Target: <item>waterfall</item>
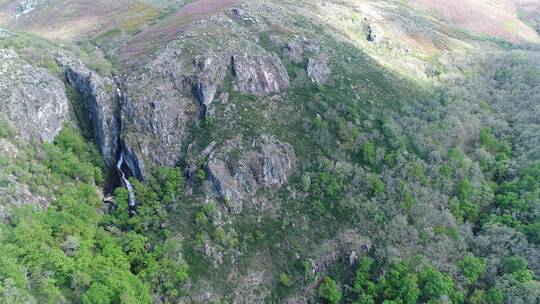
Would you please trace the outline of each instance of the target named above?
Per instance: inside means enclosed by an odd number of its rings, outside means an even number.
[[[134,191],[132,186],[128,179],[126,178],[125,174],[122,170],[122,166],[124,161],[123,153],[120,153],[120,157],[117,163],[117,168],[119,173],[121,177],[122,182],[124,186],[128,191],[129,195],[129,207],[131,208],[135,208],[136,206],[136,200]]]

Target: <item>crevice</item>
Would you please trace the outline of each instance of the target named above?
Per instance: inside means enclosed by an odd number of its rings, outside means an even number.
[[[116,105],[114,113],[114,121],[118,131],[117,140],[117,151],[114,152],[117,160],[115,169],[118,175],[118,179],[123,187],[127,189],[128,193],[128,211],[130,216],[132,216],[136,213],[137,203],[134,189],[128,178],[134,175],[137,179],[141,179],[137,175],[135,171],[126,159],[124,152],[124,148],[125,146],[122,139],[122,112],[123,106],[126,100],[124,86],[122,80],[116,75],[112,75],[117,88],[117,92]]]

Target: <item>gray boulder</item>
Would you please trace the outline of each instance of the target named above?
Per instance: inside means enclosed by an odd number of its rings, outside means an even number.
[[[309,59],[307,69],[307,73],[313,82],[321,84],[325,84],[329,81],[331,72],[329,66],[329,59],[327,55],[323,54],[319,54]]]
[[[278,57],[265,51],[255,53],[248,53],[236,54],[232,56],[233,72],[235,80],[235,88],[240,92],[262,96],[281,92],[290,86],[290,81],[286,70],[281,61]]]
[[[218,159],[211,159],[207,164],[206,170],[207,170],[209,179],[212,184],[212,188],[214,193],[217,197],[225,199],[228,203],[231,213],[236,214],[240,213],[242,209],[242,201],[244,198],[244,191],[238,182],[232,175],[224,160]]]
[[[384,38],[384,31],[382,27],[380,25],[376,24],[369,24],[368,27],[367,40],[375,44],[378,44],[382,42]]]
[[[19,57],[13,49],[0,49],[0,112],[4,113],[18,131],[18,135],[25,140],[36,140],[42,142],[51,142],[61,130],[64,124],[68,122],[68,115],[69,103],[65,93],[64,83],[45,69],[33,66]]]

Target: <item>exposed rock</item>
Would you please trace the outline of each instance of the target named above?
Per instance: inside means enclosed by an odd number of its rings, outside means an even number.
[[[5,187],[0,187],[0,222],[8,219],[11,214],[12,209],[19,208],[26,205],[31,205],[39,208],[46,209],[49,205],[51,201],[51,197],[46,197],[40,196],[31,192],[29,187],[26,183],[18,181],[16,177],[12,175],[9,175],[1,182],[9,186]]]
[[[125,81],[125,100],[122,106],[122,135],[124,146],[130,157],[126,157],[126,162],[137,177],[144,178],[148,173],[145,168],[149,162],[157,165],[172,166],[176,165],[180,158],[182,142],[186,135],[186,124],[196,112],[193,108],[194,104],[189,98],[183,96],[169,77],[162,72],[152,72],[148,74],[137,75],[129,78]]]
[[[316,53],[320,52],[320,44],[318,41],[314,40],[309,40],[305,41],[305,47],[307,51],[311,52]]]
[[[367,40],[376,44],[379,44],[383,39],[384,35],[384,31],[380,25],[376,24],[370,24],[368,27]]]
[[[295,156],[292,146],[287,143],[283,143],[268,135],[262,135],[252,143],[253,150],[247,151],[239,151],[240,147],[239,142],[229,141],[222,150],[213,152],[207,165],[207,170],[210,181],[212,182],[214,194],[218,197],[225,198],[232,213],[239,213],[242,209],[242,200],[249,195],[254,195],[260,188],[276,189],[286,184],[293,167],[295,160]]]
[[[1,28],[0,26],[0,39],[2,38],[6,38],[10,37],[15,36],[15,34],[8,30],[4,28]]]
[[[215,268],[219,268],[220,264],[221,266],[223,262],[223,253],[221,252],[214,246],[209,242],[205,242],[203,252],[203,254],[211,259],[213,263],[213,267]]]
[[[147,151],[144,148],[144,142],[139,141],[139,139],[135,133],[128,133],[123,135],[121,142],[122,142],[122,152],[124,156],[124,160],[131,172],[130,173],[139,179],[144,179],[146,172],[146,165],[144,161],[141,157],[142,155],[136,154],[140,151]],[[137,146],[133,146],[134,143]]]
[[[215,195],[226,200],[231,213],[236,214],[240,213],[242,209],[242,201],[244,197],[244,192],[236,179],[231,174],[224,161],[217,159],[211,159],[207,164],[206,171],[207,169],[209,180],[211,181]]]
[[[243,9],[239,8],[232,8],[231,10],[231,14],[236,17],[240,17],[245,15],[245,11]]]
[[[64,84],[45,69],[36,67],[21,59],[13,49],[0,49],[0,112],[5,113],[18,131],[20,137],[26,140],[33,140],[51,142],[61,130],[63,126],[68,120],[68,100],[65,93]]]
[[[133,171],[139,171],[140,178],[147,175],[145,163],[149,161],[158,165],[172,166],[176,165],[180,158],[182,140],[184,139],[186,134],[185,127],[189,118],[187,110],[191,101],[181,97],[170,82],[149,79],[145,86],[138,81],[126,84],[127,92],[127,98],[123,108],[122,118],[123,126],[122,133],[125,147],[133,157],[132,163],[137,163],[139,169],[135,170],[127,159],[127,161]]]
[[[79,60],[71,58],[64,54],[60,54],[57,59],[60,64],[66,67],[66,74],[69,84],[79,91],[83,95],[86,109],[93,123],[96,142],[100,148],[108,166],[114,165],[116,161],[116,154],[120,130],[119,114],[120,108],[119,101],[121,94],[112,78],[102,76],[84,66]]]
[[[287,143],[283,143],[272,137],[267,135],[263,135],[256,141],[255,146],[258,150],[252,154],[250,159],[245,159],[244,167],[247,171],[248,167],[252,170],[253,176],[261,186],[277,188],[286,184],[288,176],[293,166],[295,159],[294,151],[291,145]]]
[[[220,58],[214,54],[198,57],[195,64],[198,71],[197,82],[196,87],[198,99],[201,105],[202,116],[212,116],[213,109],[210,107],[213,101],[219,85],[222,83],[226,75],[228,63],[226,59]]]
[[[284,55],[290,59],[293,62],[297,64],[301,63],[303,60],[303,52],[304,52],[303,48],[301,44],[295,41],[285,44],[285,45],[283,49]]]
[[[273,54],[264,51],[255,54],[251,53],[235,54],[232,58],[236,89],[240,92],[262,96],[274,93],[278,93],[289,87],[290,83],[288,74],[280,59]]]
[[[29,13],[33,11],[37,8],[47,3],[48,0],[24,0],[19,4],[18,9],[18,11],[16,15],[16,17],[20,17],[21,16]]]
[[[270,294],[270,290],[268,290],[267,285],[271,277],[267,271],[263,270],[258,271],[252,270],[246,274],[238,275],[234,274],[229,278],[239,284],[239,288],[236,288],[234,297],[235,297],[234,303],[243,304],[249,304],[266,303],[265,298]]]
[[[185,59],[175,44],[171,43],[143,68],[126,77],[124,81],[124,97],[122,105],[122,138],[126,154],[125,159],[133,174],[142,179],[148,174],[146,167],[150,164],[173,166],[180,162],[182,144],[187,135],[186,127],[188,122],[197,119],[197,110],[192,98],[194,93],[199,102],[199,114],[203,116],[213,116],[212,105],[219,87],[222,83],[231,64],[231,56],[224,52],[218,54],[211,51],[196,57],[190,61]],[[283,65],[277,56],[263,51],[256,53],[246,53],[232,56],[232,63],[236,89],[245,93],[264,95],[280,92],[289,86],[289,78]],[[216,190],[232,200],[240,200],[243,195],[233,190],[237,185],[227,183],[227,179],[222,175],[223,167],[219,162],[211,163],[208,167],[209,172],[214,174],[229,191]],[[219,99],[221,103],[228,104],[228,94],[222,93]],[[219,188],[220,183],[216,182],[215,187]]]
[[[307,72],[308,76],[312,79],[312,81],[317,83],[324,84],[328,82],[330,77],[329,59],[327,55],[323,54],[318,54],[317,56],[310,58],[308,64],[307,68]]]

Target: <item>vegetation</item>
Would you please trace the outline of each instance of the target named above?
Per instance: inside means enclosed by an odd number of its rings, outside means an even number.
[[[355,15],[336,14],[356,27],[346,43],[312,20],[300,16],[284,26],[277,25],[245,15],[230,22],[238,32],[232,34],[218,27],[219,38],[239,40],[237,33],[255,32],[257,46],[275,54],[285,64],[290,77],[290,89],[274,96],[256,96],[236,92],[231,73],[216,94],[214,117],[190,121],[180,163],[174,168],[151,166],[144,181],[131,178],[138,206],[130,213],[128,191],[120,186],[102,199],[101,191],[115,186],[106,177],[114,173],[105,165],[92,141],[93,131],[85,110],[83,96],[67,88],[79,130],[66,127],[52,144],[37,145],[20,141],[5,114],[0,117],[0,207],[11,206],[0,228],[0,303],[151,303],[157,296],[162,303],[197,302],[235,303],[241,300],[257,302],[263,296],[268,303],[283,303],[298,296],[322,303],[389,304],[439,303],[468,304],[537,303],[540,299],[538,251],[540,244],[540,167],[538,141],[540,63],[537,46],[512,46],[513,50],[437,55],[427,58],[396,42],[364,42],[369,21]],[[232,138],[248,144],[262,134],[269,134],[292,145],[297,159],[284,188],[262,187],[239,202],[217,197],[207,167],[210,157],[205,149],[214,141],[218,150]],[[132,34],[149,17],[143,13],[136,22],[104,33],[84,45],[89,58],[98,57],[92,68],[108,74],[114,67],[100,56],[96,44],[104,43],[115,54],[119,37]],[[317,52],[328,55],[332,80],[323,84],[312,83],[305,71],[311,57]],[[59,73],[50,51],[42,59],[26,46],[31,36],[22,35],[9,43],[0,39],[0,46],[17,48],[29,60]],[[188,57],[216,43],[212,22],[200,22],[209,26],[207,33],[182,40],[187,46],[178,52]],[[226,166],[242,181],[242,173],[237,166],[245,147],[227,147]],[[282,44],[299,40],[304,46],[304,60],[295,63],[282,51]],[[410,16],[398,2],[395,14],[421,27],[427,18]],[[159,7],[168,7],[172,1],[145,1]],[[254,176],[270,166],[265,159],[264,168],[248,168]],[[400,65],[418,67],[418,74],[404,71]],[[218,94],[229,93],[227,102],[217,102]],[[47,49],[53,46],[40,40],[37,45]],[[243,208],[240,213],[232,212],[235,203]],[[191,83],[179,81],[174,85],[185,86]],[[239,43],[238,50],[249,49]]]
[[[92,145],[86,143],[75,130],[66,127],[53,144],[42,147],[45,157],[43,161],[50,184],[59,186],[53,191],[57,199],[44,211],[30,206],[13,210],[9,224],[0,225],[1,236],[0,249],[3,253],[0,259],[0,291],[3,303],[60,303],[66,301],[88,303],[152,303],[150,292],[153,287],[172,297],[178,296],[178,288],[187,278],[187,266],[178,257],[180,241],[166,238],[148,250],[149,238],[135,231],[146,232],[140,225],[144,219],[154,217],[160,203],[171,204],[182,184],[182,178],[175,170],[157,169],[154,184],[159,185],[158,194],[146,194],[159,201],[144,203],[141,209],[141,219],[127,217],[127,203],[123,189],[117,189],[117,210],[115,215],[104,215],[100,211],[102,204],[96,186],[102,182],[101,159]],[[139,228],[134,230],[112,231],[108,228],[113,221],[120,227],[128,224]]]
[[[329,277],[326,277],[323,281],[318,290],[318,294],[320,298],[331,304],[336,304],[340,303],[342,297],[342,293],[334,280]]]

